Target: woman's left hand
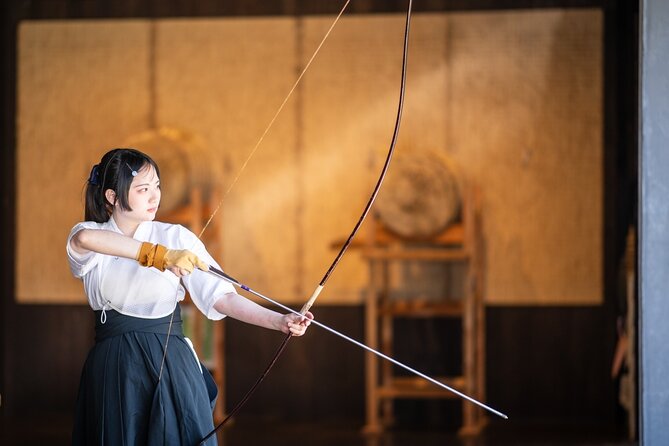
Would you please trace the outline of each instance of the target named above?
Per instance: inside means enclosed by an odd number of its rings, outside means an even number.
[[[292,313],[287,314],[283,315],[283,319],[282,324],[281,331],[287,334],[289,333],[293,336],[301,336],[305,333],[313,318],[314,318],[312,313],[308,311],[304,316],[300,316],[296,314]]]

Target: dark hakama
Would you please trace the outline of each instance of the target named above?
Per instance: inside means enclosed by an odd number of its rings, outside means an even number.
[[[101,445],[124,446],[143,445],[159,446],[173,445],[194,446],[213,429],[212,413],[217,393],[215,383],[204,366],[201,371],[190,347],[183,337],[180,310],[178,305],[174,316],[161,380],[158,379],[171,316],[157,319],[145,319],[127,316],[114,311],[106,311],[106,323],[100,323],[101,312],[96,310],[96,344],[89,353],[83,369],[77,401],[72,445]],[[215,435],[205,444],[216,445]]]

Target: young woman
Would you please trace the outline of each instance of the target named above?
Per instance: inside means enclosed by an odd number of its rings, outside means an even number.
[[[70,268],[74,276],[81,279],[96,321],[96,342],[89,354],[83,369],[77,402],[73,441],[74,445],[195,445],[213,429],[212,411],[217,393],[212,377],[199,362],[188,339],[183,337],[179,303],[187,290],[198,309],[211,320],[219,320],[227,315],[245,322],[299,336],[304,334],[312,316],[283,315],[258,305],[236,293],[232,285],[206,272],[209,265],[219,267],[197,237],[185,227],[154,221],[161,197],[159,168],[149,156],[133,149],[114,149],[105,154],[91,172],[86,189],[85,221],[74,226],[67,241],[67,251]],[[216,444],[215,436],[206,444]]]

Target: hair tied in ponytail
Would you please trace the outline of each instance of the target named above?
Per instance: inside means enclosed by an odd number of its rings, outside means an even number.
[[[92,169],[87,183],[98,186],[100,185],[99,180],[99,164],[95,164]]]

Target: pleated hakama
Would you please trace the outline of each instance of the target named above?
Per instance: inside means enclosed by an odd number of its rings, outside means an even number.
[[[89,353],[83,369],[77,401],[72,445],[149,446],[166,446],[171,445],[196,446],[201,439],[213,429],[212,413],[217,394],[216,385],[206,368],[198,363],[191,348],[183,336],[180,309],[177,305],[172,323],[166,355],[160,380],[159,376],[171,316],[155,319],[146,319],[127,316],[114,311],[106,311],[106,322],[101,323],[101,311],[96,311],[96,343]],[[205,443],[210,446],[216,444],[215,436]]]

